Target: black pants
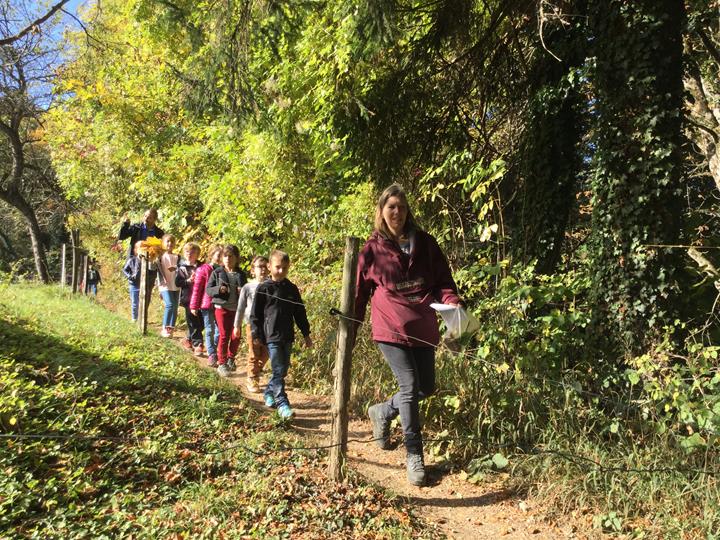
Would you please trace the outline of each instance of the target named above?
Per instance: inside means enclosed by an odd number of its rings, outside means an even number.
[[[399,385],[399,391],[383,404],[383,414],[387,419],[395,418],[399,413],[403,429],[405,445],[408,453],[422,453],[423,449],[419,410],[419,401],[432,394],[435,389],[435,370],[434,347],[410,347],[394,344],[379,342],[378,345],[393,373]]]
[[[187,325],[187,339],[192,343],[193,347],[197,347],[203,345],[203,336],[204,322],[202,317],[200,314],[196,315],[193,314],[188,306],[184,306]]]

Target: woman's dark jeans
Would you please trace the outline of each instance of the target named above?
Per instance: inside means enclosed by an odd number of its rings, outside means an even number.
[[[394,419],[399,413],[403,429],[405,445],[409,454],[422,454],[423,449],[419,410],[419,401],[432,394],[435,389],[435,372],[434,347],[412,347],[382,342],[378,342],[379,348],[392,371],[399,385],[399,391],[383,404],[383,416],[389,420]]]

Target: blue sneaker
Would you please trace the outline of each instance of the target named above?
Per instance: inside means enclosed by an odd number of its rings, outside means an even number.
[[[275,407],[276,403],[274,396],[270,394],[265,394],[264,397],[264,402],[266,406],[271,408]]]
[[[290,407],[289,405],[285,404],[280,406],[279,406],[277,410],[279,416],[283,419],[288,419],[293,417],[294,416],[294,412]]]

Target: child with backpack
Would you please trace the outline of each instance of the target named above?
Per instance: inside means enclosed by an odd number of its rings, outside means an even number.
[[[208,366],[213,368],[217,367],[217,361],[216,352],[219,335],[217,329],[211,297],[206,294],[206,287],[213,270],[221,264],[223,248],[220,246],[212,246],[208,252],[207,262],[203,264],[197,269],[193,283],[192,292],[190,300],[190,310],[192,314],[201,318],[203,322],[205,343],[205,351],[208,356]]]
[[[235,358],[239,344],[239,338],[233,336],[233,327],[241,289],[246,282],[245,274],[239,269],[239,249],[233,245],[227,245],[223,250],[222,265],[213,270],[206,287],[206,293],[211,297],[214,308],[215,319],[219,332],[217,352],[218,374],[223,377],[228,377],[232,371],[236,371]]]
[[[172,337],[175,327],[177,316],[179,296],[179,288],[175,282],[175,278],[179,261],[179,255],[172,253],[176,244],[176,240],[174,236],[170,234],[165,234],[162,239],[163,245],[165,252],[158,260],[158,282],[160,293],[164,303],[163,326],[161,332],[161,336],[166,337]]]

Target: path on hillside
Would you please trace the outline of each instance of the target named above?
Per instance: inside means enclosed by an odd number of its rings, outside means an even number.
[[[562,538],[578,538],[570,530],[545,523],[538,517],[533,501],[522,500],[499,485],[474,485],[461,479],[459,474],[440,470],[430,462],[426,464],[429,475],[429,485],[421,488],[409,485],[406,479],[404,448],[400,445],[389,451],[380,450],[374,443],[349,442],[348,455],[350,467],[368,480],[402,497],[417,509],[417,514],[438,525],[450,538],[480,540],[501,538],[543,540]],[[318,445],[329,444],[331,427],[330,412],[330,398],[301,393],[288,386],[288,395],[296,415],[292,422],[292,427]],[[234,383],[253,406],[270,414],[271,410],[264,406],[261,394],[250,394],[245,387],[246,374],[244,365],[238,365],[238,371],[227,379]],[[369,421],[354,418],[349,425],[349,439],[370,440],[372,436]],[[206,358],[196,358],[196,362],[207,368]],[[399,444],[400,432],[395,437]]]

